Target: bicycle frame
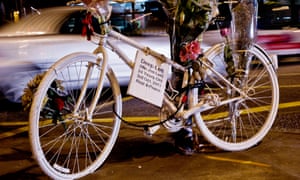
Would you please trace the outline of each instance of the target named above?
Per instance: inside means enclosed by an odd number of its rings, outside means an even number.
[[[134,67],[134,62],[119,48],[117,44],[114,43],[109,40],[108,36],[123,42],[154,57],[161,62],[169,64],[172,67],[185,73],[188,73],[185,67],[173,61],[169,58],[164,55],[157,52],[149,47],[140,44],[132,39],[113,30],[110,30],[107,37],[106,35],[96,35],[100,38],[98,47],[94,50],[94,54],[98,55],[103,53],[103,58],[101,58],[102,63],[102,67],[106,70],[101,72],[105,74],[108,65],[109,57],[107,57],[107,53],[105,52],[104,47],[106,45],[121,58],[122,61],[125,62],[132,70]],[[221,74],[215,70],[205,57],[201,59],[202,67],[208,69],[212,72],[219,78],[227,85],[232,88],[240,94],[240,96],[229,100],[221,101],[220,104],[227,104],[238,100],[244,97],[248,96],[238,88],[236,87],[228,80]],[[183,110],[179,113],[176,114],[176,117],[182,119],[186,119],[192,115],[214,107],[206,104],[199,103],[193,107],[192,107],[187,110]],[[175,113],[177,110],[177,108],[171,100],[165,96],[164,96],[163,100],[164,104],[168,109],[171,113]],[[102,88],[98,88],[97,93],[88,111],[88,116],[86,117],[91,117],[94,110]],[[103,77],[98,83],[98,87],[102,87],[103,81]],[[86,86],[82,91],[82,93],[85,93]],[[196,78],[192,77],[191,81],[194,81]],[[187,83],[182,85],[185,87],[189,84]],[[76,112],[78,108],[76,105],[75,112]],[[104,77],[104,75],[101,76]]]

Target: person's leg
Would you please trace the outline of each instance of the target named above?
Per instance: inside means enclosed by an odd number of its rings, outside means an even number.
[[[192,126],[192,121],[188,120],[185,124],[183,128],[182,128],[178,131],[172,134],[172,136],[174,139],[174,144],[179,153],[186,155],[192,155],[194,151],[193,133]],[[179,29],[175,29],[176,24],[175,12],[171,12],[170,14],[169,12],[169,18],[167,32],[169,36],[170,40],[170,44],[171,58],[176,62],[181,64],[179,56],[180,46],[182,42],[182,37],[178,36],[178,32],[175,32]],[[182,85],[183,76],[183,72],[172,69],[172,73],[170,81],[172,88],[176,90],[181,91]],[[173,4],[176,5],[177,3]]]
[[[179,153],[186,155],[192,155],[194,152],[195,151],[193,134],[192,125],[192,121],[190,118],[186,123],[184,127],[177,132],[173,134],[174,139],[175,143],[175,146]]]
[[[169,14],[169,18],[167,31],[169,35],[170,39],[170,43],[171,57],[175,62],[185,65],[190,61],[197,60],[197,58],[201,53],[200,45],[201,37],[202,32],[209,26],[209,22],[213,15],[216,10],[215,9],[216,4],[213,4],[209,1],[202,2],[201,0],[193,2],[189,0],[178,0],[170,1],[172,0],[167,0],[164,2],[170,6],[176,6],[173,11]],[[189,155],[193,153],[194,149],[193,137],[192,122],[191,118],[187,120],[183,128],[174,134],[175,144],[178,150],[184,154]],[[178,72],[173,69],[172,72],[171,84],[173,88],[181,92],[183,76],[183,72]],[[207,6],[205,7],[207,8],[199,7],[199,4]],[[175,1],[177,3],[169,3]],[[209,9],[208,6],[212,6]]]

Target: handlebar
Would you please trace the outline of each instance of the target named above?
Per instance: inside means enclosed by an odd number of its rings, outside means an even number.
[[[109,5],[109,1],[107,0],[76,0],[67,2],[68,7],[69,6],[72,6],[78,4],[83,3],[89,12],[91,12],[93,16],[99,19],[104,22],[108,21],[111,15],[112,10],[112,6]]]

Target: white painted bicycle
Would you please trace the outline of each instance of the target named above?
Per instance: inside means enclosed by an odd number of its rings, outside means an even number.
[[[55,63],[45,74],[35,94],[30,113],[30,141],[34,157],[44,172],[54,179],[77,179],[95,171],[104,163],[113,148],[119,133],[122,115],[122,100],[120,87],[113,71],[108,64],[109,58],[107,54],[107,49],[112,49],[127,64],[134,70],[131,79],[132,94],[161,107],[161,120],[156,124],[144,126],[148,130],[160,124],[172,132],[181,128],[188,119],[192,118],[193,122],[207,140],[218,148],[229,151],[238,151],[247,149],[255,145],[263,139],[270,129],[276,117],[279,100],[279,90],[276,72],[271,59],[262,48],[255,44],[248,50],[236,50],[231,53],[234,63],[235,73],[234,78],[229,79],[226,69],[228,65],[224,59],[225,50],[228,42],[217,44],[212,47],[189,66],[181,66],[162,54],[142,45],[123,35],[110,29],[106,22],[100,25],[104,33],[100,35],[95,35],[99,42],[93,53],[87,52],[78,52],[65,56]],[[178,91],[172,90],[166,79],[169,66],[184,72],[183,88]],[[133,46],[139,52],[134,63],[126,55],[126,51],[113,42],[110,38],[114,38]],[[102,22],[106,20],[102,10],[96,12],[91,10]],[[141,81],[141,76],[145,76],[152,80],[151,84]],[[151,93],[136,94],[135,87]],[[155,99],[150,98],[154,93]]]

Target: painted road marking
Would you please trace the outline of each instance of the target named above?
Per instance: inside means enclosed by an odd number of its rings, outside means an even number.
[[[28,128],[29,130],[28,126],[24,126],[10,131],[4,132],[0,134],[0,140],[6,138],[14,136],[17,134],[21,133],[28,132]]]
[[[10,131],[8,132],[4,132],[0,133],[0,139],[2,139],[14,136],[14,135],[28,131],[28,122],[0,122],[0,127],[9,126],[24,126]],[[153,121],[157,121],[161,119],[157,116],[135,116],[131,117],[131,116],[126,117],[127,116],[123,117],[126,121],[133,122],[138,122]],[[293,101],[295,102],[291,102],[283,103],[279,104],[279,109],[283,109],[287,108],[296,107],[300,106],[300,101]],[[266,107],[262,106],[264,107],[260,107],[249,109],[249,111],[256,112],[264,111]],[[219,116],[217,117],[223,116],[227,113],[225,111],[222,115],[222,113],[215,114],[214,116]],[[212,115],[210,115],[210,118],[212,118]],[[106,121],[108,120],[103,120]]]
[[[299,88],[300,86],[300,85],[280,85],[280,88]]]
[[[278,76],[278,77],[283,76],[300,76],[300,73],[280,73]]]
[[[271,165],[263,163],[251,161],[242,160],[236,159],[226,158],[213,156],[207,155],[205,155],[206,158],[219,161],[223,161],[236,163],[243,164],[252,165],[264,167],[271,167]]]

